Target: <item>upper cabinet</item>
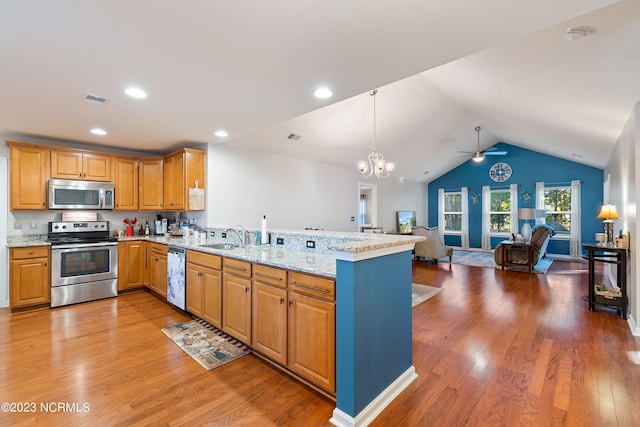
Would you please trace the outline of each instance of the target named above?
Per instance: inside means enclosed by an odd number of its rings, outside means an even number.
[[[107,182],[113,182],[115,190],[115,210],[126,211],[196,211],[205,209],[205,197],[204,188],[205,182],[206,152],[185,147],[163,157],[139,157],[116,154],[111,155],[105,153],[61,147],[6,141],[10,151],[10,210],[47,210],[47,187],[49,178]]]
[[[7,141],[10,151],[10,210],[40,210],[47,209],[47,182],[49,178],[50,162],[50,150],[44,147]]]
[[[59,179],[68,179],[111,182],[111,157],[107,155],[61,150],[51,150],[51,177]]]
[[[127,211],[138,210],[139,204],[138,182],[139,172],[139,161],[132,158],[126,158],[114,157],[112,160],[113,173],[112,173],[115,192],[115,210],[125,210]]]
[[[144,158],[140,160],[139,179],[139,210],[144,211],[160,211],[164,209],[163,204],[163,158]]]
[[[202,151],[184,148],[164,157],[164,210],[179,210],[183,211],[188,210],[205,210],[204,195],[205,169],[205,153]]]

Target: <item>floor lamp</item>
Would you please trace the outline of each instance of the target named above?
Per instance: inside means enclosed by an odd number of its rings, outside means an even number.
[[[605,246],[613,246],[614,241],[613,238],[613,219],[619,219],[620,217],[617,212],[615,205],[610,204],[602,205],[601,211],[597,217],[599,219],[603,219],[603,225],[604,231],[607,236]]]
[[[529,243],[531,240],[532,233],[530,224],[527,222],[530,220],[535,219],[535,209],[531,208],[519,208],[518,211],[518,218],[525,221],[522,227],[521,234],[523,236],[525,243]]]

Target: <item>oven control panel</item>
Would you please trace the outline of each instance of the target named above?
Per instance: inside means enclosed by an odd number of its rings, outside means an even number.
[[[108,221],[86,221],[82,222],[64,221],[57,222],[49,222],[49,233],[53,233],[86,232],[103,232],[108,231]]]

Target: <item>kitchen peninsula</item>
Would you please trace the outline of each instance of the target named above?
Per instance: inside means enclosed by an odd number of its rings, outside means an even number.
[[[336,407],[331,423],[342,426],[367,424],[417,376],[412,364],[411,317],[411,252],[415,242],[425,239],[418,236],[407,236],[317,231],[287,231],[271,231],[271,242],[277,242],[280,238],[285,244],[281,246],[276,244],[218,249],[204,246],[218,240],[208,239],[204,245],[196,240],[159,236],[141,236],[122,238],[120,242],[143,241],[182,247],[187,250],[250,263],[254,265],[287,270],[290,275],[304,273],[315,277],[335,280],[335,389]],[[44,239],[16,237],[10,237],[9,247],[47,245]],[[309,240],[313,242],[315,249],[307,249]],[[233,243],[230,237],[227,241]]]

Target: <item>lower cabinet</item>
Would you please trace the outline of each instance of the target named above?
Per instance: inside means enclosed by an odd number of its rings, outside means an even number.
[[[252,325],[251,320],[251,263],[230,258],[223,258],[223,287],[222,292],[223,300],[222,319],[223,317],[222,330],[248,345],[251,345],[251,329]]]
[[[49,246],[38,246],[34,247],[10,248],[10,275],[9,279],[10,283],[10,304],[11,310],[24,308],[31,306],[44,305],[50,303],[50,250]]]
[[[329,279],[297,273],[290,272],[289,277],[288,345],[288,361],[287,366],[294,372],[327,391],[335,394],[335,282]]]
[[[208,254],[192,250],[188,250],[186,254],[186,310],[192,314],[198,316],[217,328],[222,328],[222,286],[221,257],[216,255]]]
[[[148,287],[159,295],[167,298],[167,272],[168,264],[167,262],[168,246],[164,244],[149,242],[148,271]]]
[[[285,367],[287,363],[287,308],[288,304],[287,289],[287,271],[258,264],[254,264],[252,298],[252,348]]]
[[[144,287],[147,282],[147,262],[148,247],[149,243],[146,241],[131,240],[133,241],[124,241],[118,242],[118,290],[121,291]]]

